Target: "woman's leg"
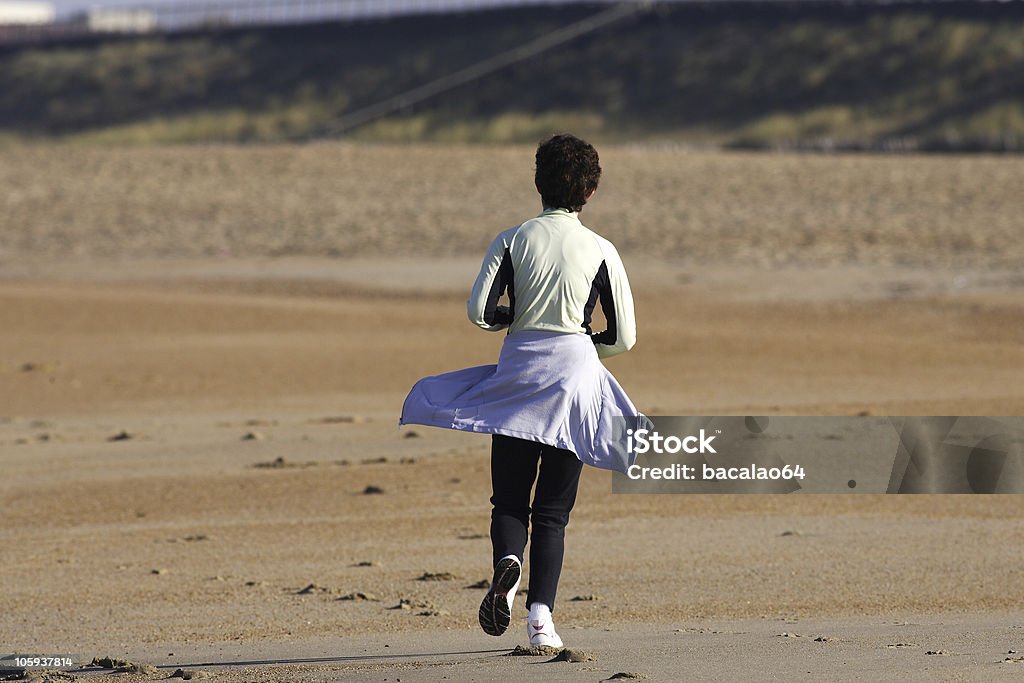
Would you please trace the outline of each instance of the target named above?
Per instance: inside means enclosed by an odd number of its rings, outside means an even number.
[[[540,469],[532,510],[533,529],[530,538],[530,581],[527,606],[537,602],[545,604],[553,611],[564,554],[564,531],[576,499],[582,464],[575,454],[570,451],[546,446],[541,446]]]
[[[530,516],[530,496],[537,474],[537,466],[543,444],[501,435],[493,435],[491,457],[492,498],[492,512],[490,532],[493,551],[493,565],[497,565],[499,560],[512,554],[522,562],[527,541]]]

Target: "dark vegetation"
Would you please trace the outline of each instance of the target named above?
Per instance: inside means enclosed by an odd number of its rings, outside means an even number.
[[[348,133],[362,139],[492,142],[532,142],[551,130],[570,129],[598,140],[664,140],[737,146],[793,146],[934,149],[1024,149],[1024,9],[1019,2],[888,5],[722,4],[661,6]],[[5,139],[64,138],[102,142],[237,141],[304,139],[321,135],[338,117],[516,46],[602,9],[576,5],[564,8],[494,11],[360,23],[229,30],[174,35],[97,39],[0,50],[0,135]]]

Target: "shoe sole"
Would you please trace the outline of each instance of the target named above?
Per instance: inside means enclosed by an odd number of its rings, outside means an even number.
[[[494,636],[499,636],[506,632],[511,622],[511,611],[508,598],[508,594],[520,579],[521,567],[519,563],[509,558],[500,561],[495,568],[492,586],[480,605],[479,616],[479,623],[486,634]]]

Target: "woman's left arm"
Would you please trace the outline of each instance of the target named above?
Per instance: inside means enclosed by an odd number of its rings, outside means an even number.
[[[608,330],[594,336],[595,345],[600,358],[607,358],[630,350],[636,342],[636,327],[633,298],[626,273],[620,257],[613,244],[603,238],[598,238],[604,260],[602,266],[604,270],[600,291],[600,302],[608,324]]]

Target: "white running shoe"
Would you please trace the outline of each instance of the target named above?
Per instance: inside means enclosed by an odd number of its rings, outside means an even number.
[[[528,620],[528,633],[530,645],[535,647],[540,646],[546,646],[556,648],[562,648],[564,643],[555,630],[551,617],[540,621]]]
[[[500,636],[506,631],[510,623],[512,606],[519,585],[522,572],[521,564],[517,557],[511,555],[503,558],[495,566],[492,584],[479,609],[479,622],[485,633],[494,636]]]

